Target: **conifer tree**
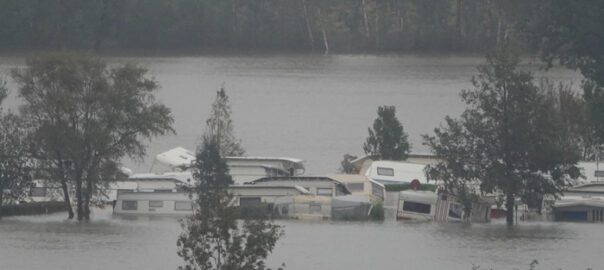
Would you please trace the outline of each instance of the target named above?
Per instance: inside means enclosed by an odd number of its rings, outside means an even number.
[[[185,265],[179,269],[214,269],[218,270],[245,269],[255,270],[266,269],[265,260],[274,247],[277,241],[283,233],[281,227],[262,218],[238,220],[239,215],[237,207],[232,206],[233,197],[228,193],[228,186],[233,183],[225,161],[221,158],[218,146],[215,141],[204,140],[202,145],[198,151],[194,165],[194,177],[197,181],[191,193],[195,198],[194,213],[186,219],[182,225],[184,230],[177,242],[178,250],[177,254],[184,259]]]
[[[217,143],[219,151],[221,157],[234,156],[241,156],[245,154],[245,150],[242,148],[241,143],[234,135],[233,128],[233,124],[231,118],[231,108],[229,103],[229,99],[223,87],[218,92],[217,90],[216,98],[212,106],[212,112],[210,117],[206,121],[206,130],[203,136],[203,140],[206,140]]]
[[[410,145],[408,142],[408,135],[404,132],[403,127],[395,115],[395,106],[380,106],[378,109],[378,118],[374,121],[373,130],[368,127],[369,136],[363,146],[365,154],[377,156],[381,159],[388,160],[405,160],[410,152]]]

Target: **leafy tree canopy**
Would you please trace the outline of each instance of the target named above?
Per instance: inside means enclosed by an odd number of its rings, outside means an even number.
[[[424,136],[424,141],[444,162],[427,168],[428,178],[444,180],[447,187],[471,194],[478,192],[500,192],[505,195],[508,223],[512,223],[514,199],[519,196],[526,200],[548,194],[557,195],[571,179],[580,176],[574,166],[580,157],[579,149],[571,141],[569,134],[564,127],[558,104],[551,94],[544,91],[534,84],[532,74],[516,70],[519,60],[516,54],[505,48],[498,48],[487,55],[487,64],[479,67],[479,75],[472,80],[475,89],[462,91],[461,98],[468,106],[459,119],[446,118],[446,125],[435,129],[435,136]],[[474,184],[478,180],[479,190]]]
[[[146,147],[145,140],[171,132],[173,119],[169,109],[155,100],[153,92],[159,87],[156,82],[146,77],[146,70],[134,64],[129,64],[109,69],[104,61],[98,57],[85,54],[47,54],[27,59],[27,68],[14,70],[12,76],[19,88],[20,97],[25,101],[20,111],[32,129],[31,148],[35,157],[50,163],[49,168],[64,170],[66,177],[59,180],[74,187],[77,201],[78,219],[89,219],[89,199],[111,180],[115,179],[121,157],[140,158],[144,156]],[[67,191],[63,190],[67,199]]]
[[[3,204],[7,202],[12,203],[21,199],[25,196],[31,181],[31,163],[26,154],[27,141],[25,139],[27,136],[27,130],[22,121],[17,115],[10,113],[5,113],[0,105],[0,218],[2,216],[1,209]],[[7,95],[7,90],[4,82],[0,80],[0,104]]]

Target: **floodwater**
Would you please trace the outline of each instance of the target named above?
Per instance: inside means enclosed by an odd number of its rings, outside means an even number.
[[[142,64],[162,86],[156,97],[173,110],[177,135],[158,138],[150,143],[147,157],[143,162],[123,161],[136,172],[148,172],[154,154],[179,146],[195,150],[216,91],[224,84],[231,101],[235,132],[249,155],[298,157],[306,160],[307,175],[334,173],[344,153],[362,155],[362,147],[379,105],[394,105],[415,152],[427,152],[421,143],[421,134],[429,133],[442,122],[445,115],[457,116],[465,108],[458,96],[459,90],[471,87],[470,78],[476,74],[475,66],[485,61],[480,57],[456,56],[346,56],[285,55],[281,56],[236,56],[137,58],[108,58],[111,64],[134,61]],[[268,260],[273,269],[283,263],[290,269],[469,269],[474,265],[497,269],[527,269],[533,258],[539,261],[538,269],[604,269],[604,260],[601,255],[604,239],[602,224],[552,223],[526,223],[510,228],[498,221],[487,224],[400,223],[390,220],[383,223],[359,222],[322,222],[318,223],[279,221],[285,228],[285,234]],[[176,240],[181,230],[176,219],[145,219],[131,220],[112,217],[109,210],[95,210],[92,222],[80,223],[65,220],[65,214],[31,217],[13,217],[0,220],[0,269],[174,269],[182,263],[176,254]],[[522,66],[558,81],[580,83],[581,78],[577,73],[560,68],[541,73],[535,63]],[[0,57],[0,73],[23,66],[23,58]],[[14,91],[4,105],[14,109],[19,105]]]
[[[450,269],[469,270],[475,265],[488,269],[528,269],[528,264],[535,259],[540,263],[536,269],[604,269],[604,261],[601,256],[603,237],[601,224],[527,222],[510,228],[499,220],[486,224],[428,223],[401,223],[390,219],[382,223],[366,222],[322,222],[278,221],[285,229],[285,235],[278,243],[273,254],[269,256],[268,265],[274,268],[285,262],[287,269],[314,269],[318,270],[341,269]],[[60,269],[110,269],[114,270],[139,269],[175,269],[183,262],[176,254],[176,240],[181,230],[179,223],[175,218],[150,219],[124,219],[111,216],[110,210],[95,209],[93,221],[81,223],[65,220],[65,213],[46,216],[5,218],[0,221],[0,269],[22,269],[37,270]]]
[[[422,144],[421,135],[431,133],[443,120],[446,115],[457,116],[463,111],[464,106],[459,97],[460,90],[471,88],[470,78],[477,74],[476,66],[485,62],[481,56],[428,56],[407,55],[361,56],[281,55],[277,56],[232,56],[198,57],[131,58],[108,58],[111,63],[137,62],[148,68],[150,73],[162,87],[157,94],[158,99],[172,109],[177,135],[156,138],[149,145],[147,158],[142,162],[124,161],[125,165],[137,172],[147,172],[150,168],[154,155],[177,146],[195,150],[217,91],[223,84],[231,101],[235,135],[242,140],[242,145],[250,156],[281,156],[306,159],[307,174],[326,174],[336,172],[344,154],[363,155],[362,146],[368,134],[367,128],[372,125],[379,105],[396,105],[397,115],[409,137],[414,152],[428,152]],[[544,74],[554,80],[573,82],[576,87],[582,78],[576,73],[559,67],[546,73],[538,71],[539,67],[528,59],[522,68],[537,71],[539,77]],[[5,73],[11,68],[23,66],[23,58],[0,58],[0,74]],[[16,107],[17,101],[14,93],[6,104]]]

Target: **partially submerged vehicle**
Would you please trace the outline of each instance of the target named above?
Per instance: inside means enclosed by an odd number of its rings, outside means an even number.
[[[176,192],[157,193],[151,192],[133,192],[131,193],[120,193],[114,205],[113,213],[119,215],[168,215],[183,216],[192,214],[193,210],[193,200],[190,198],[188,193]]]
[[[275,217],[308,220],[323,220],[330,219],[332,214],[332,198],[327,196],[305,195],[299,195],[297,196],[287,196],[276,198],[273,208],[273,214]]]
[[[487,197],[481,197],[471,203],[471,213],[466,213],[464,206],[456,194],[437,188],[431,190],[425,185],[421,185],[419,181],[413,180],[406,190],[400,191],[398,195],[397,214],[396,213],[397,220],[408,220],[429,221],[431,220],[443,222],[459,222],[465,220],[473,222],[490,222],[491,207],[494,203],[494,199]],[[427,190],[419,190],[421,189],[429,189]]]
[[[436,193],[432,191],[416,190],[405,190],[399,192],[399,197],[396,215],[397,220],[406,220],[429,221],[434,220],[436,212],[436,206],[438,199],[438,197]]]
[[[604,222],[604,182],[592,182],[592,183],[576,186],[568,189],[559,200],[554,201],[552,208],[553,216],[555,221],[597,222]]]
[[[372,209],[374,205],[368,197],[360,195],[350,195],[346,196],[333,197],[332,201],[331,210],[332,211],[331,215],[332,219],[337,220],[364,220],[369,218]]]

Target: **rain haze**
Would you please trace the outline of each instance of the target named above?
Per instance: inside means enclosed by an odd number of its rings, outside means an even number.
[[[604,215],[604,51],[602,34],[604,5],[598,2],[437,0],[433,1],[196,0],[50,1],[0,1],[0,269],[469,269],[599,269]]]

